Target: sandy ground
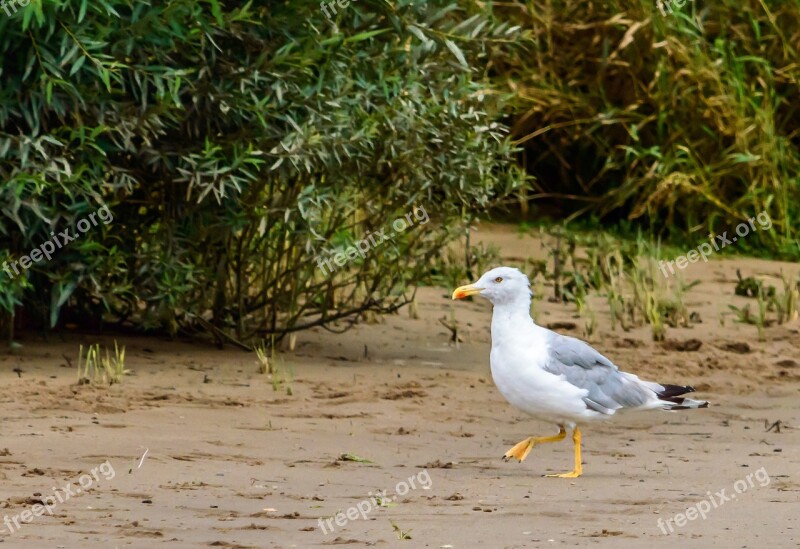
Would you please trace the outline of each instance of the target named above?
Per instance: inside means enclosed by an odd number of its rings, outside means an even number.
[[[691,328],[668,329],[668,339],[701,341],[700,349],[681,352],[650,341],[649,328],[610,332],[604,310],[598,306],[600,325],[590,341],[624,369],[657,381],[694,385],[712,408],[673,413],[655,412],[623,415],[584,430],[584,475],[578,479],[542,478],[543,474],[571,469],[571,441],[537,447],[523,464],[501,461],[503,451],[526,436],[552,434],[556,428],[523,416],[506,404],[493,386],[488,366],[490,305],[482,301],[452,303],[445,289],[424,288],[419,291],[419,319],[411,319],[405,311],[374,324],[361,324],[340,337],[321,330],[299,334],[295,351],[282,354],[277,364],[286,382],[275,391],[268,375],[259,374],[254,356],[236,349],[219,350],[196,343],[124,337],[131,374],[122,385],[104,388],[76,384],[76,372],[64,357],[74,361],[79,343],[113,344],[113,338],[77,335],[42,341],[32,334],[22,338],[23,350],[0,357],[2,436],[0,440],[0,519],[0,547],[290,547],[347,546],[489,548],[576,546],[623,547],[799,547],[800,538],[800,324],[770,327],[765,343],[757,340],[755,326],[718,322],[719,311],[743,298],[733,297],[736,267],[745,275],[798,270],[798,265],[748,260],[722,260],[688,267],[685,278],[702,280],[689,295],[688,306],[704,320]],[[496,229],[487,237],[501,247],[508,263],[543,254],[536,243],[509,230]],[[581,337],[582,320],[574,318],[574,306],[544,302],[535,303],[539,323],[574,322],[578,327],[560,331]],[[464,341],[455,346],[439,319],[455,312]],[[59,494],[51,510],[25,524],[20,513],[36,511],[39,501]],[[729,346],[748,342],[749,352]],[[765,427],[781,420],[780,432]],[[675,523],[688,508],[689,520]]]

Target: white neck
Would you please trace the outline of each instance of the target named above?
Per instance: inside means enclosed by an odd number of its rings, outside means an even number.
[[[494,305],[491,328],[492,340],[493,345],[502,343],[504,339],[515,333],[520,333],[518,329],[525,327],[536,327],[535,323],[530,314],[530,307],[531,301],[529,297],[526,299],[518,299],[512,302],[503,303]]]

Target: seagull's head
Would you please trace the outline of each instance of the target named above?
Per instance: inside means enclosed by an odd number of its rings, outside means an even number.
[[[457,288],[452,295],[452,299],[461,299],[471,295],[481,295],[496,305],[519,302],[530,302],[531,292],[528,277],[518,269],[509,267],[497,267],[486,272],[475,283]]]

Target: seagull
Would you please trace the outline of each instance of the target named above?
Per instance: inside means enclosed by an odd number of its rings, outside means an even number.
[[[658,383],[641,380],[635,375],[621,371],[614,363],[583,341],[559,334],[537,325],[530,315],[531,293],[528,278],[517,268],[497,267],[483,274],[477,282],[457,288],[452,295],[453,300],[479,294],[493,303],[490,362],[492,377],[499,391],[511,405],[536,418],[554,423],[560,428],[557,435],[542,437],[529,437],[509,449],[502,458],[507,461],[514,457],[521,463],[536,445],[563,440],[570,428],[574,445],[574,469],[568,473],[545,475],[550,477],[577,478],[582,474],[580,424],[610,418],[619,410],[678,410],[708,407],[708,402],[689,399],[681,396],[694,391],[693,387]]]

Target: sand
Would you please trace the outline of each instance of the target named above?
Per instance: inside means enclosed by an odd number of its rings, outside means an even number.
[[[668,345],[652,342],[648,328],[611,331],[601,302],[597,304],[599,327],[589,341],[626,370],[656,381],[694,385],[713,406],[703,410],[622,414],[605,423],[585,427],[583,441],[584,475],[577,479],[543,478],[543,474],[571,470],[573,449],[570,440],[536,447],[524,463],[503,462],[499,456],[523,437],[552,434],[557,428],[526,417],[506,404],[493,385],[488,365],[490,305],[485,301],[451,302],[447,289],[422,287],[418,294],[418,319],[403,311],[370,324],[361,323],[342,336],[316,329],[298,335],[295,350],[282,352],[277,363],[283,382],[274,389],[271,376],[259,373],[255,356],[234,348],[219,350],[203,343],[120,336],[132,374],[111,388],[76,384],[77,345],[99,342],[113,347],[114,337],[66,333],[43,340],[36,334],[21,335],[22,350],[0,357],[2,436],[0,443],[0,520],[1,547],[394,547],[512,548],[523,547],[800,547],[800,323],[769,327],[761,343],[754,326],[718,320],[720,311],[745,299],[733,296],[737,267],[746,275],[797,271],[797,265],[746,259],[720,259],[688,267],[683,276],[701,281],[686,301],[703,321],[689,328],[668,328]],[[535,240],[495,226],[479,236],[500,245],[508,265],[543,253]],[[537,321],[576,324],[559,331],[581,337],[583,321],[575,317],[575,306],[537,301]],[[454,314],[463,340],[456,345],[438,319]],[[697,350],[677,351],[691,338],[701,342]],[[44,499],[51,509],[34,507]]]

